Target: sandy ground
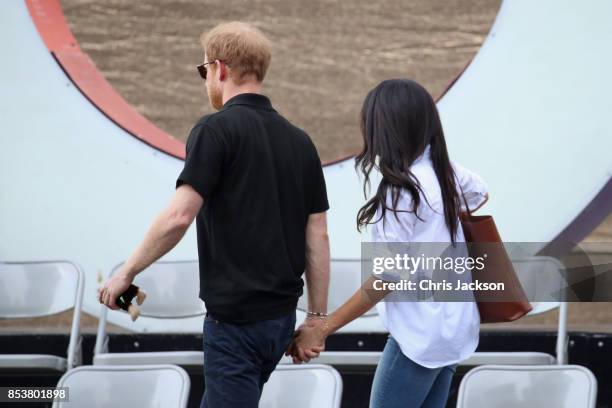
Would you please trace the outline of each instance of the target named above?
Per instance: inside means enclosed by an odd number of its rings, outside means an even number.
[[[273,59],[265,90],[279,111],[310,134],[324,160],[330,160],[356,151],[360,144],[357,117],[364,94],[381,80],[394,77],[409,77],[421,82],[435,96],[439,95],[454,76],[470,61],[487,35],[500,4],[500,0],[387,0],[374,2],[370,0],[236,0],[212,1],[178,0],[140,1],[118,0],[61,0],[69,23],[83,50],[88,53],[109,81],[132,105],[161,128],[183,141],[198,117],[211,111],[195,67],[203,58],[199,42],[199,35],[221,21],[240,20],[251,22],[265,32],[274,44]],[[570,304],[570,329],[612,331],[612,304]],[[13,321],[10,326],[41,327],[45,330],[63,330],[69,321],[69,313],[54,318]],[[542,316],[527,318],[509,326],[516,328],[552,328],[556,321],[556,311]],[[612,216],[586,240],[612,242]],[[88,331],[94,331],[96,319],[85,315],[82,326]]]

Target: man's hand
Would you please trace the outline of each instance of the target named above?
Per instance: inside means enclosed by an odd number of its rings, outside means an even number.
[[[319,318],[315,319],[315,318],[308,316],[304,321],[294,332],[294,339],[295,339],[303,328],[310,327],[312,327],[323,324],[323,320]],[[287,356],[292,355],[293,346],[296,344],[292,341],[290,345],[287,348],[285,354]]]
[[[109,279],[101,289],[99,289],[99,302],[114,310],[120,309],[116,304],[116,299],[128,289],[133,280],[127,274],[120,270]]]
[[[325,349],[325,333],[326,321],[319,318],[309,318],[294,332],[294,339],[287,349],[285,355],[291,355],[294,363],[297,364],[304,362],[308,362],[312,359],[318,357],[320,353]]]

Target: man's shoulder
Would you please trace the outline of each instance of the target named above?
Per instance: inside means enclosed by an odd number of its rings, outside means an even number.
[[[282,121],[292,132],[297,137],[301,140],[306,143],[311,143],[311,141],[310,137],[305,130],[304,130],[291,122],[283,116],[279,114],[277,114],[280,121]]]
[[[236,114],[242,114],[241,110],[245,112],[251,112],[250,108],[238,105],[228,109],[223,109],[219,111],[202,116],[195,124],[191,132],[198,134],[211,130],[216,134],[222,137],[229,133],[240,135],[240,122],[236,120]],[[318,156],[315,145],[306,131],[291,122],[279,113],[274,111],[274,117],[270,120],[276,121],[285,129],[283,132],[285,137],[289,137],[302,148],[304,152]],[[232,130],[238,130],[233,133]]]
[[[210,113],[203,116],[199,118],[193,127],[193,129],[199,129],[206,126],[214,129],[219,126],[220,120],[219,115],[223,112],[216,112],[214,113]]]
[[[200,140],[210,140],[214,139],[217,141],[221,141],[225,139],[224,134],[215,117],[219,113],[213,113],[211,114],[207,114],[199,118],[193,126],[186,141],[187,149],[188,151],[193,144]]]

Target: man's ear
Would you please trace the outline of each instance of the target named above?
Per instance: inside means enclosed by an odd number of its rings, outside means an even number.
[[[216,61],[217,67],[217,68],[219,71],[219,81],[222,82],[226,80],[229,74],[227,68],[227,66],[222,62],[218,60]]]

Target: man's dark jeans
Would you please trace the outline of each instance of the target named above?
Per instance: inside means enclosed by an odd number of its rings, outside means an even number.
[[[209,314],[205,317],[203,334],[205,390],[200,408],[257,408],[263,387],[292,339],[296,321],[296,315],[294,311],[280,318],[245,324],[235,324],[219,321]]]

